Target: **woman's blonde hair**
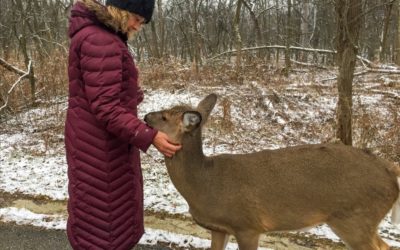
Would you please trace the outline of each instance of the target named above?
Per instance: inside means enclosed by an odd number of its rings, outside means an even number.
[[[123,10],[113,6],[109,5],[108,7],[107,5],[107,9],[112,18],[113,26],[118,28],[121,32],[128,35],[129,37],[128,21],[131,14],[127,11]]]

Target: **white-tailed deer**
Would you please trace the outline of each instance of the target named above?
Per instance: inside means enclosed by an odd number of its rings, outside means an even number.
[[[208,157],[203,154],[201,130],[216,102],[216,94],[211,94],[201,101],[196,109],[186,106],[177,106],[167,110],[146,114],[145,121],[151,126],[168,134],[174,142],[182,144],[182,148],[174,157],[165,159],[169,175],[174,185],[188,203],[192,217],[199,225],[212,231],[212,249],[225,249],[229,235],[234,235],[241,250],[250,250],[257,249],[260,234],[270,231],[296,230],[325,223],[343,240],[350,249],[359,250],[380,250],[389,248],[376,232],[380,222],[394,205],[393,212],[399,212],[399,202],[398,169],[387,161],[380,159],[368,152],[338,143],[298,146],[275,150],[268,150],[247,154],[225,154]]]

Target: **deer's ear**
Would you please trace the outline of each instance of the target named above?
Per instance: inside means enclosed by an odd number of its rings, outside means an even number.
[[[207,96],[199,103],[197,108],[200,113],[202,114],[203,118],[203,122],[205,122],[215,105],[217,100],[217,95],[213,93]]]
[[[199,112],[193,111],[188,111],[183,114],[183,122],[184,130],[186,131],[190,131],[198,127],[200,124],[202,120],[201,114]]]

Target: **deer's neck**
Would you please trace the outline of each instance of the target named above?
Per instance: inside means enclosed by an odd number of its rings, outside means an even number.
[[[207,161],[203,153],[202,147],[201,134],[197,134],[183,139],[182,144],[182,149],[176,153],[173,158],[166,158],[166,163],[167,167],[171,180],[177,189],[188,202],[190,206],[190,200],[194,197],[196,197],[204,184],[205,173]]]

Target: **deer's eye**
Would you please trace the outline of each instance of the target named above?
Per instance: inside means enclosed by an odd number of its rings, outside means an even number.
[[[165,117],[163,114],[162,119],[163,121],[167,121],[166,115]]]

